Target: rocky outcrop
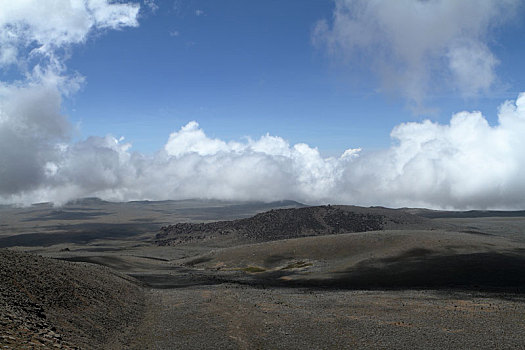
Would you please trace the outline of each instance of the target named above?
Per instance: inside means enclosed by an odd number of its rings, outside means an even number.
[[[204,239],[208,239],[223,236],[234,236],[258,242],[310,236],[381,230],[388,228],[394,228],[398,226],[423,224],[426,219],[395,210],[383,208],[365,208],[349,206],[328,206],[311,207],[273,210],[258,214],[250,218],[228,221],[221,221],[209,223],[180,223],[163,227],[156,236],[156,242],[160,245],[172,245]]]

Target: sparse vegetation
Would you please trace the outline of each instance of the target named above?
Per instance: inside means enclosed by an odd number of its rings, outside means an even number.
[[[295,261],[297,262],[293,262],[282,268],[283,270],[294,269],[299,269],[309,267],[313,265],[313,264],[308,262],[302,261]]]
[[[256,266],[247,266],[249,267],[241,268],[240,270],[251,273],[258,273],[265,272],[266,270],[266,269]]]

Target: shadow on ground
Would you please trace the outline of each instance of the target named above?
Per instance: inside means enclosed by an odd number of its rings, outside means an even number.
[[[6,237],[0,237],[0,248],[4,248],[17,246],[34,247],[40,246],[47,247],[54,245],[63,243],[86,244],[94,240],[122,238],[135,236],[150,232],[155,232],[158,228],[158,224],[154,223],[114,224],[87,223],[68,225],[50,226],[48,230],[63,231],[54,233],[49,232],[20,234]]]
[[[67,220],[88,220],[95,219],[101,216],[104,216],[112,214],[110,212],[96,211],[64,211],[60,210],[58,211],[53,211],[49,213],[45,213],[40,215],[22,220],[26,222],[37,221]]]
[[[432,255],[431,251],[422,249],[403,253],[398,256],[380,259],[372,259],[361,262],[350,268],[320,276],[297,275],[290,271],[276,271],[251,274],[249,283],[276,286],[286,286],[346,289],[362,289],[366,290],[383,289],[445,289],[503,291],[518,293],[525,293],[525,257],[518,252],[504,253],[493,253],[489,252],[448,255]]]

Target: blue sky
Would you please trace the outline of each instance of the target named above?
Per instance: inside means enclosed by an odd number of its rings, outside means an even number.
[[[376,147],[388,144],[388,134],[395,122],[380,117],[381,109],[370,113],[378,100],[368,92],[359,92],[340,79],[340,72],[311,42],[311,32],[317,20],[331,15],[334,5],[326,1],[245,1],[197,1],[175,3],[168,1],[158,3],[159,8],[154,14],[145,9],[138,28],[106,33],[75,52],[68,66],[86,76],[87,82],[82,91],[76,95],[70,106],[72,119],[82,121],[82,135],[111,133],[116,136],[124,135],[138,150],[150,152],[161,148],[167,138],[167,131],[175,131],[190,120],[197,120],[211,136],[229,139],[238,139],[244,136],[258,137],[266,133],[282,136],[293,143],[304,142],[315,145],[327,152],[340,153],[351,144],[365,144]],[[397,101],[389,101],[383,108],[389,106],[399,110]],[[363,134],[380,136],[380,140],[369,139]]]
[[[75,198],[96,197],[111,201],[205,198],[228,200],[297,200],[309,204],[328,203],[466,209],[525,209],[525,73],[524,68],[525,0],[331,0],[244,1],[188,0],[53,0],[0,1],[0,203],[28,204],[49,201],[59,205]]]
[[[387,148],[391,142],[389,135],[393,127],[401,122],[422,120],[426,117],[445,123],[452,114],[461,110],[481,110],[492,123],[503,100],[515,98],[523,83],[523,74],[515,74],[522,70],[523,45],[518,44],[524,32],[523,24],[519,22],[492,34],[491,46],[501,62],[496,68],[503,81],[493,91],[466,99],[453,91],[441,91],[442,97],[428,97],[425,103],[434,113],[412,113],[406,100],[392,92],[379,93],[377,77],[365,67],[353,68],[354,63],[331,57],[325,50],[312,44],[312,34],[318,20],[331,19],[335,4],[330,1],[237,1],[157,1],[155,12],[143,4],[138,27],[106,32],[89,39],[87,44],[72,49],[72,57],[67,63],[70,71],[77,71],[86,77],[86,85],[67,102],[66,112],[74,122],[81,122],[79,137],[110,134],[117,137],[125,136],[137,151],[152,152],[160,149],[167,139],[167,134],[192,120],[197,120],[210,136],[226,139],[238,139],[244,136],[258,137],[266,133],[283,137],[292,143],[303,142],[319,148],[323,154],[338,155],[351,146],[366,149]]]

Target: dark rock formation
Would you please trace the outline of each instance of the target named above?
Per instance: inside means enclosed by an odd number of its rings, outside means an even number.
[[[410,225],[423,225],[429,220],[397,210],[382,208],[366,208],[350,206],[333,206],[329,205],[312,207],[272,210],[258,214],[250,218],[228,221],[220,221],[209,223],[180,223],[163,227],[156,237],[157,245],[174,245],[182,243],[228,235],[258,242],[310,236],[357,232],[371,231]]]

